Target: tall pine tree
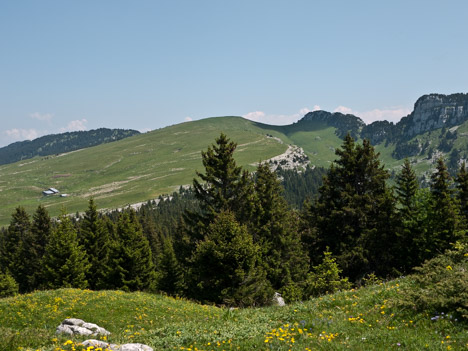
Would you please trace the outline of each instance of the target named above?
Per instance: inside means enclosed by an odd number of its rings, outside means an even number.
[[[154,290],[155,279],[156,277],[155,268],[153,263],[152,254],[148,240],[144,235],[140,224],[137,219],[133,210],[127,210],[120,214],[115,231],[116,239],[116,244],[113,248],[112,261],[113,267],[113,271],[111,275],[114,288],[121,289],[127,291],[145,291]]]
[[[307,275],[309,259],[302,246],[296,219],[290,210],[283,196],[283,189],[275,173],[271,171],[267,164],[263,163],[258,166],[256,174],[255,185],[254,212],[249,227],[254,236],[254,240],[260,245],[262,255],[261,259],[268,277],[274,289],[279,290],[286,285],[304,281]]]
[[[41,287],[43,280],[43,269],[41,264],[51,232],[51,220],[48,212],[44,206],[40,205],[36,210],[33,216],[31,228],[31,240],[28,251],[29,259],[28,265],[30,265],[31,269],[29,276],[29,282],[31,289],[37,289]]]
[[[468,224],[468,174],[465,162],[463,162],[457,174],[456,181],[456,186],[458,190],[457,196],[459,203],[460,209],[460,213],[465,223],[465,228]]]
[[[241,167],[237,166],[233,156],[237,144],[229,140],[225,134],[221,133],[220,137],[216,139],[216,143],[209,147],[206,152],[202,150],[202,161],[205,168],[205,173],[197,172],[197,176],[204,182],[200,183],[197,179],[193,179],[193,185],[196,198],[200,201],[201,210],[201,214],[190,213],[188,217],[190,222],[197,227],[197,232],[202,232],[204,228],[211,223],[218,213],[225,211],[230,211],[235,215],[237,220],[241,220],[243,215],[246,211],[246,200],[251,193],[249,188],[250,178],[247,172],[243,172]]]
[[[99,216],[96,205],[93,199],[91,198],[88,203],[88,207],[81,222],[79,233],[79,237],[80,243],[84,249],[90,266],[86,278],[91,289],[104,289],[108,287],[109,272],[111,271],[109,258],[110,254],[110,241],[109,234],[104,222]]]
[[[204,239],[198,243],[190,261],[190,285],[189,290],[190,296],[202,301],[209,301],[217,303],[227,303],[235,305],[251,305],[257,303],[264,303],[266,298],[271,294],[269,285],[257,264],[258,252],[259,248],[254,242],[245,225],[240,225],[231,212],[222,212],[217,214],[213,222],[208,227]]]
[[[424,243],[425,231],[426,227],[421,220],[425,220],[420,215],[420,210],[418,199],[419,184],[415,173],[408,159],[405,159],[402,169],[396,179],[396,197],[399,205],[397,209],[399,222],[395,246],[396,262],[397,268],[402,274],[407,272],[412,268],[422,263]]]
[[[362,145],[356,144],[353,138],[348,134],[345,138],[341,149],[336,150],[337,159],[330,168],[319,191],[320,195],[313,209],[309,207],[310,215],[305,217],[311,218],[310,227],[316,227],[315,231],[311,229],[309,233],[315,233],[315,237],[309,239],[315,242],[315,248],[311,255],[314,264],[320,263],[321,252],[330,251],[336,256],[338,265],[343,269],[344,274],[352,279],[356,279],[370,272],[385,275],[390,273],[394,259],[394,254],[389,245],[395,241],[394,218],[395,204],[390,190],[386,184],[389,174],[380,163],[378,156],[368,140],[364,140]]]
[[[89,266],[85,252],[83,248],[79,243],[76,229],[70,219],[63,210],[58,223],[57,227],[52,230],[42,261],[44,272],[44,287],[53,289],[65,287],[82,288],[86,288],[88,284],[86,277]]]
[[[463,236],[460,225],[459,211],[454,198],[454,191],[452,187],[452,181],[442,157],[437,160],[436,170],[431,177],[431,190],[430,227],[432,232],[427,244],[428,244],[427,251],[429,258],[439,253],[442,253]]]
[[[15,210],[6,233],[2,255],[2,264],[18,284],[20,293],[23,293],[31,290],[29,282],[30,276],[35,268],[30,266],[30,262],[29,261],[32,242],[31,225],[29,216],[23,207],[19,206]]]
[[[163,243],[161,256],[159,262],[158,271],[160,275],[158,279],[158,289],[167,293],[171,295],[178,295],[183,293],[184,287],[184,278],[182,268],[179,263],[175,255],[171,239],[165,239]]]

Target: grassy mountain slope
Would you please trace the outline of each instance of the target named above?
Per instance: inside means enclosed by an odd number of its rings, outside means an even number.
[[[250,308],[230,310],[213,306],[204,306],[184,300],[143,293],[126,293],[119,291],[97,291],[66,289],[38,292],[0,300],[0,344],[5,351],[28,350],[50,351],[55,350],[83,350],[76,344],[88,338],[63,336],[54,334],[56,327],[66,318],[74,317],[100,325],[113,333],[107,338],[108,342],[120,344],[137,342],[152,346],[156,350],[321,350],[391,350],[395,349],[420,350],[459,350],[468,348],[468,337],[465,324],[443,315],[433,319],[434,315],[401,309],[394,302],[400,292],[409,282],[410,277],[386,283],[338,293],[283,307]]]
[[[41,204],[45,205],[53,216],[57,215],[63,205],[69,213],[85,210],[89,198],[93,196],[100,208],[116,208],[152,199],[162,194],[170,193],[182,185],[191,184],[196,170],[203,171],[200,151],[207,148],[222,131],[239,145],[235,155],[239,164],[253,170],[252,164],[282,154],[287,148],[287,144],[294,144],[303,148],[313,165],[327,168],[335,158],[335,149],[341,146],[342,141],[337,135],[337,128],[319,120],[302,120],[289,126],[273,126],[254,122],[238,117],[217,117],[179,124],[114,142],[59,155],[40,157],[7,165],[0,166],[0,225],[7,225],[16,206],[23,205],[30,214]],[[410,158],[417,173],[428,178],[437,157],[444,155],[448,163],[453,150],[459,150],[458,160],[468,154],[468,120],[462,124],[445,130],[437,129],[417,135],[405,142],[419,150]],[[396,174],[402,166],[404,160],[395,158],[397,144],[381,142],[376,148],[385,167]],[[43,197],[42,191],[52,187],[71,195],[63,198],[58,196]],[[446,138],[451,146],[441,153],[441,144]],[[447,139],[447,135],[457,132],[455,138]],[[405,145],[399,149],[407,150]]]
[[[195,170],[203,170],[200,150],[206,150],[223,131],[233,140],[238,143],[236,158],[240,165],[245,166],[281,154],[287,149],[287,145],[266,136],[267,130],[259,127],[253,122],[237,117],[224,117],[179,124],[114,142],[55,156],[36,157],[26,161],[0,166],[0,225],[8,224],[11,214],[16,206],[23,205],[30,214],[41,204],[47,207],[51,215],[57,215],[63,205],[69,213],[86,209],[88,199],[93,196],[100,207],[115,208],[155,198],[161,194],[170,193],[181,185],[190,184],[195,175]],[[50,196],[46,197],[42,196],[42,191],[51,187],[57,188],[61,193],[69,194],[69,197]]]

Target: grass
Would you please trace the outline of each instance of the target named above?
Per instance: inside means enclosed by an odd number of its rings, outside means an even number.
[[[12,164],[0,166],[0,226],[8,225],[15,208],[21,204],[31,215],[40,204],[44,205],[52,216],[57,216],[64,206],[69,213],[85,211],[91,195],[101,207],[113,209],[156,198],[160,195],[171,193],[182,185],[191,184],[197,170],[203,170],[201,159],[201,150],[206,150],[223,131],[239,145],[235,155],[238,164],[250,170],[254,169],[254,163],[282,154],[287,148],[287,144],[295,144],[303,148],[310,158],[312,165],[328,167],[336,157],[334,151],[343,144],[335,134],[335,128],[329,127],[320,122],[301,122],[286,126],[274,126],[257,123],[238,117],[217,117],[179,124],[111,143],[60,155],[35,158]],[[376,145],[376,151],[380,152],[382,162],[389,171],[399,172],[403,161],[392,158],[394,145]],[[429,173],[433,166],[426,154],[411,158],[415,170],[418,174]],[[463,150],[468,150],[468,121],[457,128],[458,136],[454,147]],[[416,136],[422,145],[427,141],[438,146],[441,129]],[[53,186],[70,197],[42,196],[42,191]]]
[[[42,291],[0,300],[0,346],[4,351],[23,350],[39,350],[43,351],[80,349],[79,344],[85,337],[74,337],[70,340],[64,336],[55,334],[55,330],[62,320],[68,317],[80,318],[99,325],[112,332],[106,341],[119,344],[133,342],[146,344],[157,350],[374,350],[460,350],[468,348],[468,335],[466,325],[449,317],[432,320],[433,315],[426,313],[417,314],[411,311],[401,309],[394,301],[409,277],[387,283],[339,293],[281,307],[248,308],[231,310],[214,306],[207,306],[180,299],[145,293],[126,293],[118,291],[98,291],[63,289],[52,291]]]
[[[39,204],[43,204],[53,216],[58,215],[63,205],[70,213],[85,210],[90,196],[94,197],[103,208],[115,208],[156,198],[160,195],[171,193],[181,185],[190,184],[195,176],[195,170],[202,170],[201,150],[206,150],[223,131],[239,145],[235,156],[239,165],[252,169],[251,164],[276,156],[286,151],[287,146],[271,138],[267,138],[265,131],[254,123],[238,117],[222,117],[180,124],[110,143],[61,155],[38,157],[21,162],[0,166],[0,225],[7,225],[14,210],[19,205],[26,207],[27,213],[33,213]],[[42,196],[42,190],[55,187],[70,197]]]

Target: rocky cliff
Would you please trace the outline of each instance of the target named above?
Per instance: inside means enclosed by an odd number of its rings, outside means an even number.
[[[449,127],[461,124],[468,119],[468,94],[454,94],[450,95],[434,94],[429,94],[421,97],[416,101],[413,112],[405,118],[404,118],[396,125],[403,124],[402,133],[406,138],[410,138],[416,135],[432,130],[444,127]]]
[[[316,111],[306,114],[298,123],[317,122],[322,122],[329,126],[337,127],[336,134],[343,138],[349,131],[353,137],[357,137],[369,139],[372,144],[376,145],[383,142],[392,143],[398,143],[406,141],[419,134],[444,127],[448,128],[462,123],[468,120],[468,94],[459,93],[450,95],[434,94],[425,95],[419,98],[415,103],[413,112],[395,124],[387,121],[377,121],[370,124],[366,125],[361,118],[353,115],[337,113],[332,113],[324,111]]]

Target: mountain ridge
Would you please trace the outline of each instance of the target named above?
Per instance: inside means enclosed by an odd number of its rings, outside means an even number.
[[[90,147],[109,142],[120,140],[124,138],[139,134],[139,131],[130,129],[120,129],[100,128],[95,130],[69,132],[47,135],[31,140],[19,141],[0,148],[0,165],[12,163],[23,160],[29,159],[35,156],[47,156],[61,153],[74,151],[88,147]]]
[[[468,121],[465,114],[446,114],[446,106],[455,106],[455,112],[468,101],[468,93],[445,98],[439,94],[430,94],[418,100],[416,110],[396,124],[386,121],[378,121],[367,125],[357,116],[321,111],[311,112],[294,124],[283,126],[268,125],[233,116],[215,117],[170,126],[128,138],[64,154],[33,158],[25,162],[18,162],[0,166],[0,225],[6,224],[15,207],[21,205],[31,212],[41,203],[55,216],[64,205],[72,213],[86,209],[88,197],[94,197],[101,208],[119,208],[132,204],[154,199],[161,195],[169,194],[180,187],[191,183],[196,171],[201,169],[201,153],[223,132],[238,145],[235,156],[239,165],[251,171],[255,169],[255,164],[285,154],[290,146],[302,148],[312,166],[328,168],[336,157],[335,150],[342,145],[342,138],[349,131],[359,139],[366,138],[370,139],[386,168],[393,174],[399,172],[404,158],[409,156],[416,173],[423,179],[428,179],[438,158],[444,156],[453,175],[461,162],[468,160]],[[441,115],[455,116],[444,120],[444,127],[439,128],[437,123],[424,123],[420,125],[422,133],[410,137],[400,132],[416,126],[418,121],[439,120]],[[51,187],[71,196],[62,198],[56,196],[42,197],[42,191]],[[428,100],[438,103],[429,109],[419,109]],[[425,119],[420,118],[419,111],[425,111]]]
[[[408,115],[403,117],[396,123],[391,122],[384,120],[371,122],[367,124],[358,116],[351,114],[344,114],[337,112],[332,113],[320,110],[307,113],[298,123],[306,121],[319,121],[324,122],[328,125],[337,128],[337,135],[342,138],[349,131],[353,137],[367,138],[374,144],[378,144],[386,140],[393,142],[399,140],[405,140],[420,134],[444,127],[450,127],[458,125],[468,120],[468,94],[460,93],[448,95],[433,93],[424,95],[418,98],[414,105],[413,111]]]

